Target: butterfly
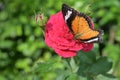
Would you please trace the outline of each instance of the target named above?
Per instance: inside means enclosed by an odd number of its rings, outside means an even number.
[[[101,43],[102,41],[103,30],[94,30],[92,26],[93,25],[91,19],[86,15],[80,12],[79,12],[65,4],[62,4],[62,11],[63,17],[65,21],[68,26],[68,27],[74,36],[74,38],[81,41],[82,42],[87,43],[91,43],[96,42]]]

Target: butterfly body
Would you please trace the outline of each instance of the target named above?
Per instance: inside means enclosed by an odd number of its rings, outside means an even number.
[[[101,44],[102,40],[101,36],[103,33],[103,31],[101,30],[94,30],[93,28],[93,24],[90,18],[84,14],[83,13],[79,13],[79,12],[70,7],[65,4],[64,5],[63,3],[62,8],[63,17],[70,30],[73,34],[75,38],[76,39],[81,41],[82,42],[89,43],[96,42],[100,42]]]

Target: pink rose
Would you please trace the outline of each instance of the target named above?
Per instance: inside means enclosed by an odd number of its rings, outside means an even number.
[[[68,28],[68,27],[65,22],[63,18],[62,12],[58,12],[57,14],[51,16],[46,25],[45,30],[45,41],[48,46],[54,49],[55,52],[59,55],[65,58],[71,57],[75,56],[78,51],[81,50],[85,51],[89,51],[93,48],[93,44],[91,43],[84,43],[74,39],[73,37],[74,37],[73,35]]]

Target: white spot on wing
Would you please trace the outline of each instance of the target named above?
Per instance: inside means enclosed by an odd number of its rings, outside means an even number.
[[[90,43],[96,41],[98,41],[98,38],[93,38],[95,39],[92,39],[84,42],[86,43]]]
[[[67,10],[69,11],[67,12],[65,17],[65,21],[67,21],[67,19],[71,16],[72,12],[72,11]]]

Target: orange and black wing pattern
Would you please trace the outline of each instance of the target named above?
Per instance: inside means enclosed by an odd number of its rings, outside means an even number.
[[[64,19],[70,30],[73,34],[75,38],[76,39],[86,43],[98,42],[101,43],[102,42],[102,38],[101,37],[103,33],[103,31],[101,30],[94,30],[92,27],[92,23],[89,17],[82,13],[77,12],[77,11],[70,7],[65,4],[63,4],[62,7],[62,11]]]

